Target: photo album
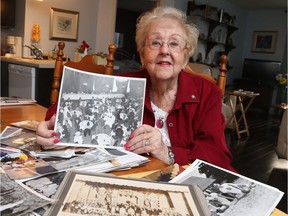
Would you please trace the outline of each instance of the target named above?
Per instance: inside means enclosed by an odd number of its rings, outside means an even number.
[[[102,147],[117,148],[122,147],[127,141],[132,131],[136,129],[142,122],[143,117],[146,79],[140,78],[133,78],[117,76],[110,76],[82,71],[64,66],[60,91],[55,125],[55,129],[59,135],[60,141],[58,145],[66,146],[89,147]]]

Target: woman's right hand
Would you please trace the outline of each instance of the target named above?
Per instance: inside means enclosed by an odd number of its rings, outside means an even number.
[[[60,140],[57,136],[58,134],[53,129],[55,121],[56,116],[54,114],[49,121],[44,121],[40,122],[37,128],[36,132],[37,136],[36,138],[36,142],[41,145],[43,149],[55,149],[64,148],[61,146],[62,147],[55,145],[55,144],[61,141]]]

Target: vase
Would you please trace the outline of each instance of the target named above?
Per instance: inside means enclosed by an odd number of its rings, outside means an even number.
[[[83,53],[80,53],[76,51],[74,54],[74,61],[77,62],[81,60],[82,58],[88,54],[87,48],[86,47]]]
[[[286,105],[288,101],[287,100],[287,85],[281,85],[283,86],[278,86],[277,93],[277,97],[276,102],[277,104],[286,103]]]

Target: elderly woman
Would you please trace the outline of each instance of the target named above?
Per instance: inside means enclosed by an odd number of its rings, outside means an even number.
[[[143,124],[130,134],[130,138],[125,145],[125,149],[139,154],[148,153],[152,156],[168,164],[178,163],[180,165],[184,165],[192,163],[196,159],[201,159],[224,168],[234,171],[231,165],[231,154],[226,146],[224,133],[225,121],[221,111],[222,102],[220,89],[214,84],[200,77],[185,72],[185,67],[189,59],[192,55],[197,45],[198,35],[198,31],[196,27],[186,23],[186,15],[182,12],[174,8],[166,7],[157,7],[152,12],[147,12],[140,17],[137,24],[136,33],[136,37],[137,49],[140,55],[142,64],[142,69],[135,72],[125,73],[124,76],[146,78],[147,80]],[[52,118],[50,121],[42,122],[38,128],[37,135],[37,141],[44,146],[52,148],[59,140],[53,136],[57,135],[53,130],[49,130],[53,125],[56,118]]]

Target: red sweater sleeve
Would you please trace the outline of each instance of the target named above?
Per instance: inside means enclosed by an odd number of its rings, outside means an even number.
[[[48,109],[46,113],[45,120],[46,121],[50,120],[51,117],[55,114],[56,114],[58,105],[56,102],[55,104],[51,105]]]

